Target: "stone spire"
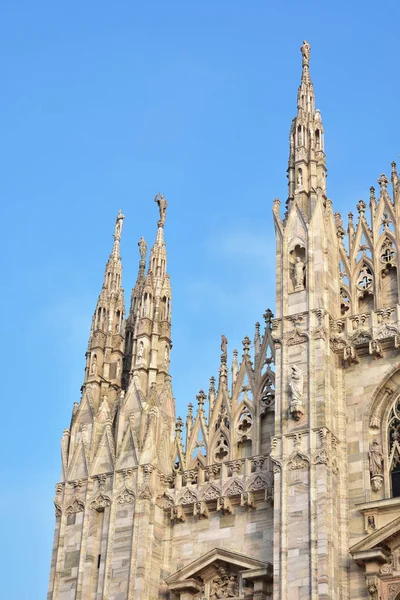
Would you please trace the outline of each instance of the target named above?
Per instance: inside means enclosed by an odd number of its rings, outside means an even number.
[[[145,260],[147,245],[143,239],[139,242],[140,258],[138,278],[132,294],[131,310],[128,319],[132,333],[131,356],[129,369],[131,374],[136,373],[139,377],[144,394],[149,389],[152,383],[162,384],[169,373],[169,354],[171,346],[171,292],[169,276],[166,272],[167,264],[167,254],[164,236],[164,227],[166,216],[167,202],[162,194],[157,194],[154,200],[158,204],[159,212],[158,228],[155,241],[150,253],[147,276],[145,276]]]
[[[102,388],[112,386],[112,396],[116,391],[121,385],[123,363],[124,321],[124,294],[122,286],[122,264],[120,250],[120,245],[124,216],[120,209],[117,216],[113,237],[114,241],[111,253],[106,265],[103,284],[93,317],[86,358],[85,382],[96,383]]]
[[[326,165],[324,149],[324,132],[320,110],[315,109],[315,95],[309,69],[311,48],[308,42],[304,41],[301,47],[302,61],[302,73],[300,85],[298,89],[297,108],[297,115],[293,120],[290,132],[290,149],[288,171],[289,186],[288,201],[289,209],[294,199],[302,210],[306,218],[310,217],[319,189],[322,193],[326,193]]]
[[[140,258],[137,279],[135,285],[132,290],[129,314],[126,323],[125,355],[124,364],[123,385],[124,389],[128,387],[130,379],[130,374],[132,366],[132,360],[134,341],[137,334],[137,329],[140,316],[140,310],[141,300],[146,278],[145,274],[147,250],[147,244],[143,236],[138,243]]]

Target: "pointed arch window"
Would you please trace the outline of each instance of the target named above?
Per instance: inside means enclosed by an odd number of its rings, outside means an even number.
[[[392,497],[400,497],[400,397],[396,399],[396,400],[389,414],[388,427],[388,445],[389,465],[389,469],[391,484],[391,492]]]

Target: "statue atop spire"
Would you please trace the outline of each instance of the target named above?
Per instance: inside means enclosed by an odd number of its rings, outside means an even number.
[[[120,239],[122,231],[122,229],[123,221],[125,217],[123,214],[121,209],[119,209],[116,221],[114,236],[114,239]]]
[[[310,56],[311,47],[309,43],[305,40],[304,40],[302,45],[300,49],[302,54],[302,63],[303,67],[307,66],[308,67],[309,66]]]
[[[160,215],[160,220],[158,221],[158,225],[159,227],[163,227],[165,222],[166,216],[166,211],[168,204],[166,200],[162,194],[160,193],[159,193],[155,196],[154,201],[158,204]]]
[[[147,244],[144,238],[142,237],[138,243],[139,251],[142,262],[143,261],[146,259],[147,249]]]

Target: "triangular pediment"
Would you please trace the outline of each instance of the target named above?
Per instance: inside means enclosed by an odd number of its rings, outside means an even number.
[[[353,556],[358,555],[361,553],[367,553],[376,550],[382,550],[384,551],[400,545],[400,516],[379,529],[373,532],[350,548],[350,552]]]
[[[213,564],[219,561],[230,565],[240,571],[259,569],[267,570],[267,576],[272,579],[272,564],[261,561],[255,558],[226,549],[216,547],[190,563],[186,566],[176,572],[166,579],[166,583],[170,586],[174,584],[202,576]]]

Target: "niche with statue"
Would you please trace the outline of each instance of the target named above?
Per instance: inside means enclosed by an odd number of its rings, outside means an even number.
[[[289,293],[301,291],[306,289],[306,267],[305,269],[306,255],[305,248],[297,244],[289,254],[289,267],[290,271],[289,286]]]

